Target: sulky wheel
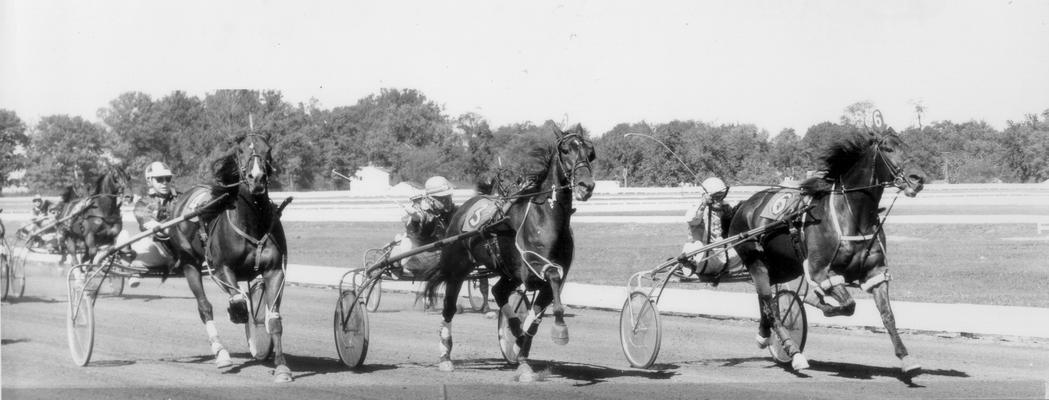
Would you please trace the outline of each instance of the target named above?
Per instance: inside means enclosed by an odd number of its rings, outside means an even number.
[[[509,326],[509,320],[505,313],[499,310],[499,317],[497,325],[497,335],[501,352],[505,360],[512,364],[517,364],[519,349],[517,345],[517,339],[513,334]],[[507,304],[517,316],[523,324],[532,305],[525,294],[519,291],[516,291],[509,296]]]
[[[271,356],[273,351],[273,343],[272,338],[266,328],[266,308],[264,300],[265,287],[262,280],[258,279],[249,283],[249,305],[250,317],[245,325],[245,333],[250,355],[256,360],[264,360]]]
[[[341,293],[335,308],[333,326],[336,349],[342,363],[349,367],[354,368],[361,365],[365,359],[367,353],[369,341],[369,328],[367,312],[364,305],[359,301],[354,291],[346,290]]]
[[[79,366],[85,366],[90,360],[93,348],[95,325],[93,310],[95,294],[91,289],[85,290],[85,286],[92,286],[86,283],[83,270],[78,266],[74,266],[70,271],[67,278],[68,296],[67,319],[67,335],[70,354],[75,364]]]
[[[26,248],[21,249],[21,251],[13,255],[13,260],[11,254],[6,255],[10,269],[10,275],[8,284],[9,288],[8,296],[12,298],[20,298],[23,296],[26,284],[27,266],[29,250]]]
[[[5,251],[0,254],[0,300],[7,300],[10,285],[11,275],[11,267],[8,254]]]
[[[644,293],[635,291],[628,298],[624,303],[620,317],[620,337],[623,351],[631,366],[639,368],[648,368],[654,363],[660,350],[661,340],[661,329],[659,315],[655,305],[649,296]]]
[[[807,335],[807,318],[803,304],[799,296],[792,291],[786,290],[781,290],[775,294],[773,303],[779,310],[779,318],[781,323],[788,331],[792,340],[797,347],[799,351],[804,351]],[[792,359],[783,346],[783,341],[773,328],[769,348],[769,352],[776,361],[782,363],[790,363]]]
[[[486,276],[485,277],[469,280],[467,283],[467,296],[470,304],[473,311],[483,311],[488,300],[488,284]]]

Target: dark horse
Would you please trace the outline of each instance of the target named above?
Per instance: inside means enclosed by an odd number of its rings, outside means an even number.
[[[89,263],[95,256],[100,246],[112,245],[122,228],[122,219],[120,208],[124,202],[129,202],[130,177],[121,166],[109,166],[103,175],[98,178],[91,195],[77,200],[73,187],[67,187],[62,196],[63,205],[56,219],[70,218],[59,226],[60,237],[59,242],[62,257],[60,263],[64,262],[68,256],[74,259],[78,249],[83,247],[84,253],[77,262]]]
[[[760,306],[761,319],[757,341],[760,347],[768,346],[772,328],[782,340],[796,370],[808,368],[807,360],[787,333],[779,318],[779,309],[772,304],[773,296],[771,285],[785,283],[802,276],[817,295],[818,301],[806,300],[829,316],[853,314],[856,304],[844,286],[859,286],[872,294],[905,373],[920,373],[920,366],[910,358],[898,334],[889,301],[885,235],[879,220],[879,203],[886,187],[896,187],[909,197],[915,196],[923,187],[923,177],[907,173],[901,167],[905,149],[901,140],[892,129],[875,132],[858,132],[840,137],[825,150],[821,160],[826,164],[826,176],[803,182],[801,189],[778,188],[761,191],[738,205],[727,235],[733,235],[772,223],[767,217],[769,210],[781,211],[785,202],[777,199],[801,198],[811,209],[792,222],[792,228],[774,230],[763,235],[758,240],[741,243],[735,247],[755,284]],[[839,305],[828,305],[823,298],[828,293]]]
[[[536,332],[544,311],[552,302],[555,322],[551,335],[557,344],[567,344],[568,336],[561,299],[561,291],[573,258],[574,244],[570,224],[573,200],[585,201],[591,196],[594,186],[591,164],[595,157],[593,146],[579,125],[566,133],[555,128],[556,144],[552,146],[545,140],[535,143],[525,156],[526,160],[521,169],[527,176],[520,191],[507,197],[497,198],[478,196],[469,200],[452,215],[446,236],[464,233],[464,226],[480,227],[486,224],[470,220],[478,215],[478,203],[496,204],[499,210],[493,220],[505,215],[506,221],[488,228],[482,240],[459,240],[443,248],[439,264],[426,279],[425,294],[433,301],[441,284],[445,285],[443,320],[440,331],[441,353],[439,367],[443,371],[454,370],[450,355],[452,345],[451,322],[456,312],[456,301],[463,281],[476,265],[483,264],[496,271],[501,277],[491,290],[496,303],[509,319],[510,328],[517,340],[520,380],[534,380],[534,374],[527,362],[532,337]],[[528,290],[539,290],[530,314],[523,323],[507,303],[511,293],[523,283]]]
[[[177,225],[171,235],[170,245],[197,301],[199,315],[206,328],[217,365],[221,368],[231,366],[230,355],[221,343],[214,325],[213,309],[204,292],[202,274],[205,269],[209,270],[213,279],[230,297],[228,310],[232,323],[248,323],[249,334],[259,319],[258,310],[263,310],[267,342],[272,342],[276,382],[287,382],[293,380],[282,350],[282,324],[279,312],[285,279],[287,246],[283,228],[279,220],[280,209],[269,200],[268,179],[274,172],[270,147],[265,138],[254,133],[237,139],[235,147],[213,164],[213,171],[217,182],[209,187],[197,186],[182,194],[174,204],[172,216],[188,214],[212,199],[224,196],[198,219],[191,219]],[[269,345],[249,342],[254,357],[266,359],[270,352]],[[254,303],[250,314],[246,296],[237,284],[242,281],[249,282],[249,294]]]

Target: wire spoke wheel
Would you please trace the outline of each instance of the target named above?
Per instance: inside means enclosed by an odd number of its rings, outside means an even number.
[[[624,303],[620,317],[620,337],[623,351],[631,366],[639,368],[648,368],[654,363],[659,353],[661,342],[661,326],[658,312],[654,303],[649,296],[644,293],[634,291]]]
[[[512,364],[517,364],[519,349],[517,345],[517,337],[514,335],[509,327],[509,319],[504,311],[498,310],[499,315],[497,327],[497,335],[501,352],[505,360]],[[527,297],[521,291],[516,291],[509,296],[507,304],[522,323],[526,318],[530,308],[531,304]]]
[[[265,286],[261,280],[257,280],[249,284],[249,307],[250,317],[245,325],[245,333],[249,351],[252,357],[256,360],[264,360],[270,357],[273,351],[273,344],[272,337],[266,328],[266,307],[264,300]]]
[[[29,252],[28,248],[23,248],[14,256],[12,264],[12,256],[9,251],[6,256],[10,271],[9,285],[10,285],[8,296],[15,298],[21,298],[24,294],[26,283],[28,256]]]
[[[807,317],[800,297],[792,291],[782,290],[775,295],[773,303],[779,310],[779,320],[789,333],[790,338],[800,351],[804,351],[807,335]],[[768,348],[771,355],[777,362],[788,363],[793,360],[784,347],[782,339],[773,328],[771,342]]]
[[[85,366],[90,360],[92,354],[94,341],[95,325],[93,310],[94,292],[90,290],[90,284],[85,284],[81,268],[73,267],[68,274],[67,285],[68,289],[67,326],[67,334],[70,353],[74,363],[79,366]],[[85,291],[85,286],[89,287]]]
[[[488,290],[487,278],[483,277],[475,279],[467,281],[467,294],[469,302],[473,311],[482,311],[488,299]]]
[[[6,300],[8,296],[11,278],[11,268],[8,254],[5,252],[0,253],[0,300]]]
[[[353,368],[361,365],[365,359],[367,353],[369,341],[369,326],[367,312],[364,305],[359,301],[355,291],[346,290],[341,293],[335,308],[333,320],[334,336],[337,352],[342,363],[347,366]]]

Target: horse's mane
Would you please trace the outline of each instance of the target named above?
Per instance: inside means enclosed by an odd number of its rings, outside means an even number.
[[[874,139],[870,134],[862,132],[857,131],[839,136],[824,149],[821,155],[820,160],[826,172],[824,179],[832,180],[840,177],[851,169],[851,168],[863,155],[868,150]]]
[[[69,203],[73,200],[77,198],[77,194],[75,188],[72,186],[67,186],[63,191],[60,196],[62,203]]]
[[[235,195],[238,189],[238,184],[241,180],[240,172],[236,157],[237,153],[236,148],[216,158],[211,165],[213,181],[208,185],[211,189],[212,195],[216,197],[222,194]]]

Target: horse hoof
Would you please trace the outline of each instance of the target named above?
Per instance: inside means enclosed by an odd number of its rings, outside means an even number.
[[[496,312],[492,311],[489,311],[484,314],[484,318],[487,319],[495,319],[496,315],[497,315]]]
[[[559,325],[555,323],[551,328],[551,336],[554,343],[560,345],[567,345],[569,341],[568,329],[566,325]]]
[[[534,382],[536,379],[536,375],[532,369],[525,363],[521,363],[517,369],[518,381],[526,383],[529,382]]]
[[[810,368],[809,364],[806,358],[803,354],[799,352],[794,355],[792,359],[792,364],[791,362],[792,367],[795,371],[799,371],[804,370]]]
[[[217,367],[221,369],[222,368],[226,368],[231,366],[232,362],[229,354],[227,350],[223,349],[216,354],[216,358],[215,362]]]
[[[283,365],[278,365],[274,370],[274,383],[284,383],[293,381],[292,376],[290,369],[287,366]]]
[[[243,324],[248,322],[249,316],[247,302],[243,296],[237,295],[230,299],[228,311],[230,321],[235,324]]]
[[[912,377],[921,374],[922,370],[921,365],[914,360],[910,356],[906,356],[901,359],[901,370],[904,374],[906,376]]]
[[[770,337],[762,337],[761,335],[757,335],[756,338],[756,343],[759,349],[765,349],[770,345],[770,341],[771,341]]]
[[[454,366],[452,361],[450,360],[443,360],[438,363],[438,367],[439,371],[444,372],[453,372],[454,370]]]

